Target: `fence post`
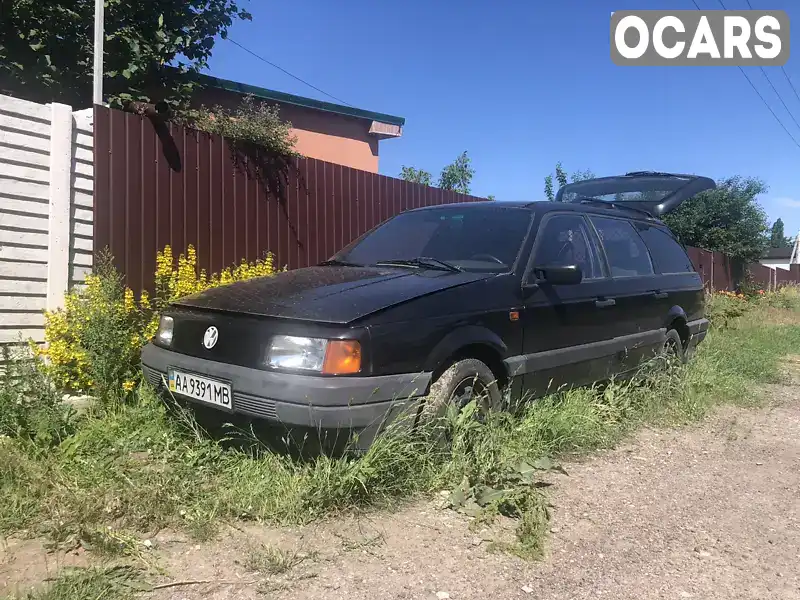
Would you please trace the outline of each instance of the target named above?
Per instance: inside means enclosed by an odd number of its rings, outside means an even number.
[[[715,257],[713,252],[710,253],[711,263],[711,276],[710,280],[711,286],[711,293],[713,294],[715,290],[714,279],[714,269]]]
[[[46,309],[51,310],[63,307],[65,294],[69,284],[70,207],[72,159],[73,118],[71,107],[63,104],[53,103],[51,107],[50,167],[48,237],[47,290]]]

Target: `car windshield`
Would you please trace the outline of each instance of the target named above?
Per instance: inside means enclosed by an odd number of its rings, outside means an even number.
[[[510,207],[486,206],[447,207],[408,212],[396,216],[337,254],[335,260],[343,262],[368,265],[397,261],[413,261],[420,258],[435,259],[466,271],[505,272],[511,269],[518,255],[529,227],[532,214],[530,210]],[[414,266],[424,268],[418,261]]]

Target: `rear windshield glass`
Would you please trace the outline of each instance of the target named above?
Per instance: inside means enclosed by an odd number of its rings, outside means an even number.
[[[389,260],[411,260],[421,257],[433,258],[445,261],[469,271],[504,272],[511,269],[519,253],[530,224],[532,212],[524,209],[488,206],[441,208],[403,213],[391,219],[337,255],[336,259],[363,265],[370,265]]]
[[[687,177],[674,176],[669,178],[663,177],[634,177],[604,178],[582,182],[577,182],[564,187],[561,200],[565,202],[579,202],[585,199],[596,199],[611,202],[651,202],[657,204],[692,181]]]

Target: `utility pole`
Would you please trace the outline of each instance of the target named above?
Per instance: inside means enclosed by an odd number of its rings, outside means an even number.
[[[793,249],[790,258],[790,264],[800,264],[800,230],[794,241]]]
[[[104,64],[103,57],[104,31],[104,0],[95,0],[94,39],[93,83],[93,104],[98,105],[103,105],[103,68]]]

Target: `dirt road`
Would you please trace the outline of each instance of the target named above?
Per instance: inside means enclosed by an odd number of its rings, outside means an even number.
[[[489,532],[471,531],[465,518],[428,502],[405,508],[397,514],[354,517],[297,531],[233,530],[212,544],[197,545],[177,536],[162,535],[155,539],[159,561],[169,575],[164,581],[213,580],[218,583],[195,583],[158,590],[148,595],[157,600],[250,598],[313,599],[451,599],[515,598],[566,599],[745,598],[800,599],[800,385],[770,386],[771,405],[757,410],[724,408],[699,426],[675,431],[644,431],[624,446],[569,466],[569,477],[559,476],[551,492],[553,512],[546,560],[534,564],[488,550]],[[266,561],[261,574],[252,572],[253,546],[262,543],[287,549],[287,554]],[[8,574],[16,562],[13,558],[0,568]],[[264,571],[285,569],[286,573],[266,575]]]

